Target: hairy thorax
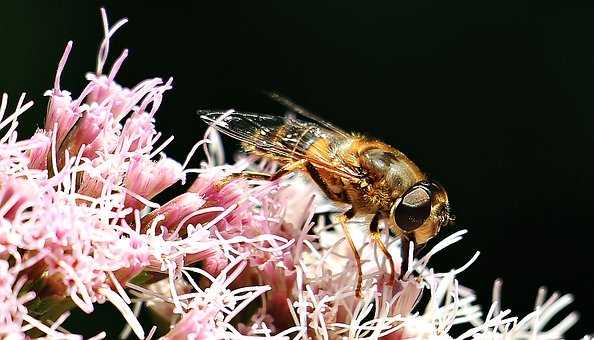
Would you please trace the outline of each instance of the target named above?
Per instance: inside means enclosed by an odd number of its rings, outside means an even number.
[[[426,178],[416,165],[401,152],[382,142],[368,140],[363,137],[357,137],[334,146],[334,158],[338,166],[347,167],[359,174],[362,180],[356,181],[335,178],[332,182],[337,190],[342,186],[344,198],[349,202],[358,213],[373,213],[380,211],[387,215],[395,200],[415,183]]]

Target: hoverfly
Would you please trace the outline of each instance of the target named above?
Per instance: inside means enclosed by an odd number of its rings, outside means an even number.
[[[307,173],[329,200],[350,205],[350,209],[338,218],[354,256],[358,268],[356,296],[360,296],[362,281],[361,260],[346,223],[355,216],[365,216],[372,239],[388,260],[391,269],[389,282],[393,283],[395,279],[395,268],[393,259],[380,237],[379,222],[383,222],[402,239],[402,261],[400,277],[407,271],[411,240],[414,253],[423,246],[445,226],[453,221],[446,191],[441,185],[430,179],[404,154],[390,145],[358,134],[346,132],[332,124],[323,120],[287,99],[276,94],[270,94],[273,99],[312,121],[305,121],[294,118],[252,113],[236,112],[231,113],[200,111],[202,119],[220,132],[240,141],[244,150],[249,153],[279,162],[282,167],[273,175],[244,173],[245,177],[275,180],[286,174],[297,171]]]

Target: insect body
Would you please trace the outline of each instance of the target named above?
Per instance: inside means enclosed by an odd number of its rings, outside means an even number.
[[[293,171],[302,171],[308,174],[330,200],[348,204],[352,207],[340,217],[340,221],[358,264],[358,273],[356,295],[360,296],[362,279],[359,255],[345,224],[351,218],[361,215],[367,217],[371,237],[389,261],[391,270],[389,283],[394,282],[395,267],[391,256],[380,238],[378,223],[383,220],[402,240],[402,257],[401,276],[406,272],[409,255],[409,242],[413,241],[415,251],[439,232],[440,228],[451,222],[448,198],[443,187],[430,179],[404,154],[385,143],[356,134],[348,133],[321,119],[282,98],[275,98],[297,111],[316,121],[316,123],[270,115],[234,112],[202,112],[202,119],[221,132],[240,141],[246,152],[277,161],[282,165],[281,169],[270,177],[273,180]]]

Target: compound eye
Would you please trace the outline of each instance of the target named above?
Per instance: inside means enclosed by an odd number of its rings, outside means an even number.
[[[405,231],[412,231],[422,225],[429,216],[431,212],[431,195],[422,187],[415,187],[404,195],[394,211],[394,216],[395,222],[398,226],[400,228]]]

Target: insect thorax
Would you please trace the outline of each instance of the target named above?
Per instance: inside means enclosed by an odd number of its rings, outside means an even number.
[[[367,188],[363,188],[369,197],[370,202],[381,206],[382,209],[389,209],[393,202],[415,183],[423,179],[424,176],[417,166],[401,152],[384,144],[379,144],[374,147],[368,149],[361,153],[359,158],[362,167],[366,173],[367,180],[369,184]]]

